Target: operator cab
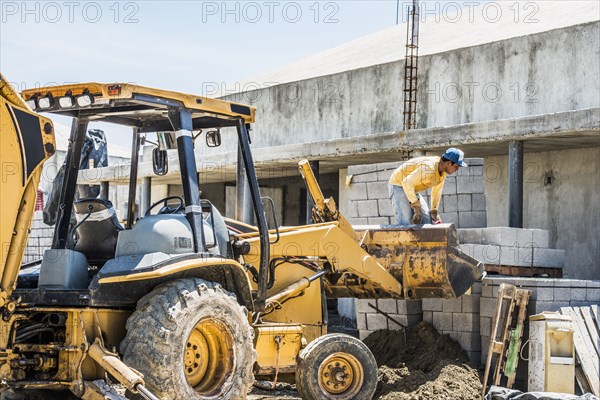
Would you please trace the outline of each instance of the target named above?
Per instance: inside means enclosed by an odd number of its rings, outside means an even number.
[[[52,87],[22,92],[23,97],[34,110],[73,117],[73,124],[57,212],[52,248],[45,253],[39,271],[38,290],[21,293],[25,300],[34,303],[55,295],[59,304],[127,305],[136,303],[140,293],[148,293],[148,288],[161,282],[159,271],[183,260],[214,259],[215,267],[203,267],[219,279],[230,279],[240,271],[227,272],[227,261],[234,256],[226,223],[217,209],[207,200],[201,198],[194,147],[205,143],[210,148],[221,144],[220,129],[228,127],[235,128],[249,182],[261,237],[267,245],[261,256],[261,270],[268,270],[268,233],[249,143],[249,126],[254,120],[255,108],[208,98],[124,84],[109,85],[90,83]],[[126,219],[123,225],[117,218],[113,204],[108,199],[108,183],[111,179],[109,168],[100,169],[102,186],[100,197],[75,198],[83,145],[90,122],[108,122],[132,127],[132,153]],[[143,216],[136,219],[137,182],[142,178],[164,179],[170,174],[169,180],[179,176],[183,195],[166,197],[148,207]],[[140,147],[143,142],[153,144],[152,165],[138,163]],[[135,288],[121,281],[142,273],[153,274],[157,279],[145,279]],[[32,287],[31,270],[24,270],[19,288]],[[170,150],[177,150],[178,165],[169,162]],[[118,282],[111,284],[100,282],[104,278]],[[70,219],[73,211],[75,223]]]

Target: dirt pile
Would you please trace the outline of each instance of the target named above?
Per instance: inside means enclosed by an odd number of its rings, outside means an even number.
[[[423,322],[407,329],[405,333],[398,331],[376,331],[365,339],[365,344],[370,348],[376,359],[379,366],[378,386],[375,398],[386,400],[476,400],[480,399],[481,383],[478,371],[469,365],[467,356],[457,343],[446,335],[440,335],[428,322]]]

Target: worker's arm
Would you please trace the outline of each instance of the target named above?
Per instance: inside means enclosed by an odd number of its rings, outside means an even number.
[[[431,201],[431,210],[438,210],[438,208],[441,198],[443,188],[445,180],[442,180],[440,183],[432,188]]]

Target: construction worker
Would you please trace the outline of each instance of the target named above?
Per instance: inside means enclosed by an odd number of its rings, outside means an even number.
[[[436,156],[428,157],[419,157],[406,161],[394,171],[389,181],[389,189],[397,225],[404,226],[412,224],[422,224],[429,223],[438,224],[442,222],[439,216],[438,208],[441,198],[442,191],[446,176],[454,173],[461,167],[468,167],[464,160],[464,152],[456,148],[450,148],[440,157]],[[432,187],[431,198],[431,210],[427,205],[423,198],[419,193]]]

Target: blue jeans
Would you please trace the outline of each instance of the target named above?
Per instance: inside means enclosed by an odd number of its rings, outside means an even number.
[[[390,184],[388,185],[390,197],[394,211],[396,220],[396,225],[401,226],[405,226],[412,225],[411,219],[412,219],[414,213],[409,201],[402,187],[400,186]],[[422,219],[422,224],[430,224],[431,220],[428,206],[421,195],[417,194],[419,200],[421,205]]]

